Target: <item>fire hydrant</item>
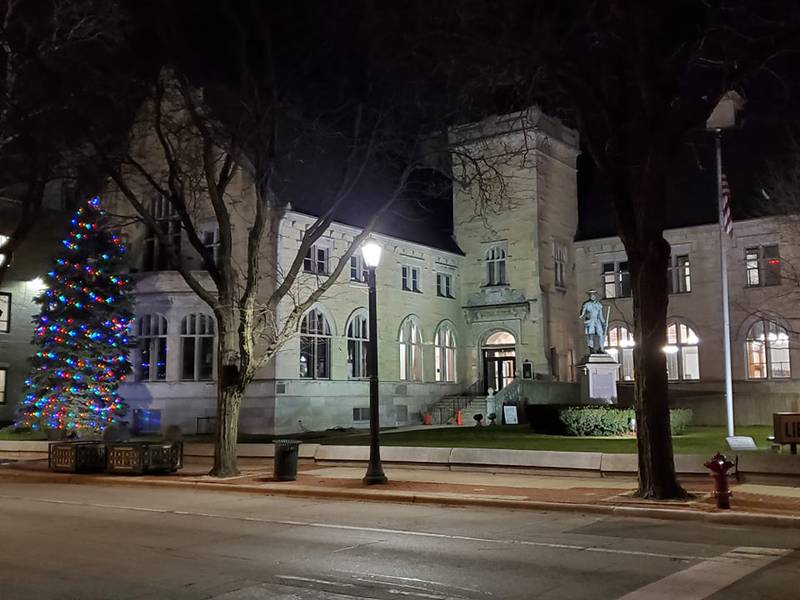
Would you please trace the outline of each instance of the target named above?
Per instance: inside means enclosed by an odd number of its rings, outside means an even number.
[[[730,468],[735,465],[723,455],[718,453],[703,465],[712,472],[711,474],[714,478],[714,490],[712,494],[716,499],[717,507],[721,509],[730,509],[730,497],[733,495],[728,486],[727,473]]]

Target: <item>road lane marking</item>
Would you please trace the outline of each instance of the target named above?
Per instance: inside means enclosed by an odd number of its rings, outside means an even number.
[[[748,575],[758,571],[794,551],[790,549],[783,549],[752,547],[739,547],[712,560],[704,561],[660,579],[621,597],[619,600],[671,600],[677,598],[684,600],[701,600],[732,584]],[[720,561],[728,564],[730,568],[720,568]]]
[[[184,516],[288,526],[348,531],[400,536],[494,544],[499,545],[512,545],[581,552],[590,552],[684,561],[718,561],[719,557],[677,554],[622,549],[599,546],[545,542],[517,539],[487,538],[454,534],[347,525],[340,524],[264,518],[259,517],[230,515],[192,511],[105,504],[20,496],[0,495],[0,500],[8,500],[45,503],[70,506],[162,514],[167,515]]]

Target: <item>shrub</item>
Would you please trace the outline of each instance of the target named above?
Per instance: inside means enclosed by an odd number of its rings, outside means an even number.
[[[625,434],[630,431],[630,422],[635,416],[634,410],[607,406],[585,406],[533,405],[525,408],[533,431],[555,435],[586,436],[612,436]],[[679,435],[691,424],[692,414],[691,409],[671,409],[670,414],[672,435]]]

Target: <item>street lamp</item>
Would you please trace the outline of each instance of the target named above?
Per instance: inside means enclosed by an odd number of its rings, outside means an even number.
[[[376,268],[379,264],[382,250],[381,246],[373,240],[369,240],[363,244],[361,249],[363,260],[368,272],[367,278],[369,294],[368,307],[369,311],[367,355],[367,368],[369,375],[370,418],[370,455],[368,469],[363,481],[366,485],[379,484],[384,484],[389,481],[383,471],[380,456],[379,433],[379,390],[378,367],[378,341],[376,287]]]

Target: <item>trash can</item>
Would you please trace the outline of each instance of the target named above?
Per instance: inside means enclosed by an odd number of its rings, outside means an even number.
[[[276,439],[274,442],[275,453],[274,460],[274,479],[278,481],[292,481],[296,480],[297,472],[297,466],[300,441],[288,439]]]

